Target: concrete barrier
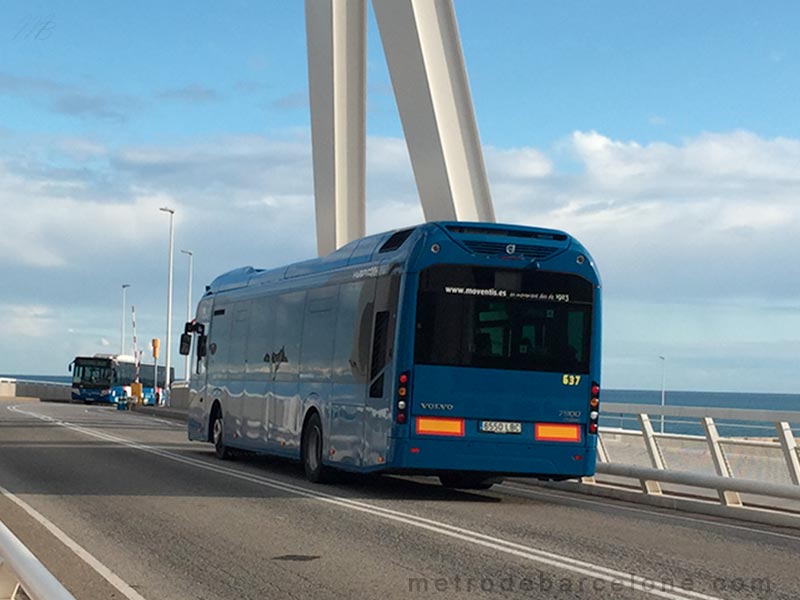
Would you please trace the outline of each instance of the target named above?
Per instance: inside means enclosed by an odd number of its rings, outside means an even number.
[[[172,383],[170,390],[170,400],[169,405],[171,408],[182,409],[188,409],[190,397],[188,383],[184,381],[180,381]]]
[[[3,377],[0,381],[0,398],[36,398],[46,401],[71,401],[71,384],[53,383],[22,380]],[[188,383],[183,381],[173,382],[171,387],[170,406],[179,409],[187,409],[189,405],[189,392]]]
[[[17,397],[23,397],[36,398],[47,401],[69,401],[71,398],[71,384],[66,384],[30,381],[5,378],[0,380],[0,397],[12,398]]]
[[[0,379],[0,397],[6,398],[9,397],[16,397],[16,380],[10,379]]]

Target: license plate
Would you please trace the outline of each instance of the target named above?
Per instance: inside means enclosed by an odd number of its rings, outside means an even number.
[[[522,431],[522,424],[519,422],[491,421],[482,421],[480,424],[480,432],[507,434],[520,434]]]

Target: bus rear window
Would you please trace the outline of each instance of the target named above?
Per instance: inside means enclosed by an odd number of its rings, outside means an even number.
[[[437,265],[421,272],[417,308],[415,362],[421,364],[500,369],[579,373],[589,373],[593,287],[590,282],[576,275],[535,271],[515,271],[457,265]]]

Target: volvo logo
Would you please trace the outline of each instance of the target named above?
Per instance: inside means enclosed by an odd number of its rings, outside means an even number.
[[[514,244],[508,244],[505,248],[506,253],[510,255],[514,254],[516,250],[516,245]]]
[[[420,405],[423,409],[430,410],[446,410],[450,411],[453,410],[454,406],[453,404],[437,403],[421,403]]]

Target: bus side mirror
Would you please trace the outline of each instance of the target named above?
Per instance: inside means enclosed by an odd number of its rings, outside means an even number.
[[[191,335],[187,333],[183,333],[180,337],[180,342],[179,353],[184,356],[188,356],[190,352],[191,348]]]
[[[201,335],[198,339],[197,350],[197,358],[200,359],[206,356],[207,352],[206,347],[207,342],[207,338],[205,335]]]

